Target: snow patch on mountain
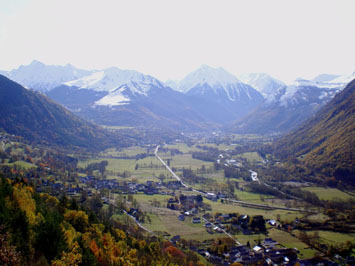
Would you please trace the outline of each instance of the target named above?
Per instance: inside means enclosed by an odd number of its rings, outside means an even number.
[[[95,102],[95,105],[102,105],[111,106],[129,104],[131,101],[140,96],[147,97],[149,96],[149,92],[153,89],[159,88],[160,89],[165,88],[163,84],[155,78],[149,76],[145,79],[139,82],[131,81],[116,88],[112,90],[105,96],[99,100]]]
[[[170,80],[172,79],[165,81],[164,84],[169,87],[173,89],[174,90],[178,91],[179,84],[179,80]]]
[[[326,74],[322,74],[318,75],[310,81],[317,83],[321,83],[328,82],[337,78],[341,76],[340,75]]]
[[[126,97],[123,93],[126,88],[124,87],[120,88],[119,88],[113,91],[109,94],[105,96],[96,102],[95,101],[95,105],[113,106],[118,105],[122,105],[129,104],[130,98]]]
[[[336,77],[336,78],[329,81],[327,82],[333,84],[337,84],[344,85],[344,86],[351,82],[351,81],[355,79],[355,72],[349,75],[344,75]]]
[[[316,95],[318,99],[325,103],[335,96],[339,92],[344,89],[347,84],[355,78],[355,74],[349,75],[341,76],[325,74],[320,75],[315,78],[311,80],[301,79],[301,78],[296,80],[292,83],[287,86],[284,94],[280,98],[280,105],[285,106],[297,104],[300,100],[305,101],[313,101],[310,99]],[[332,79],[332,76],[336,77]]]

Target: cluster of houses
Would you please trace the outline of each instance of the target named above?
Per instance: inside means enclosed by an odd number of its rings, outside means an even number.
[[[229,265],[233,263],[239,263],[243,265],[294,265],[298,261],[297,252],[299,252],[295,249],[279,247],[279,244],[274,240],[270,238],[265,238],[265,240],[259,243],[255,247],[251,248],[250,244],[246,245],[241,245],[239,246],[235,245],[230,247],[221,254],[216,250],[215,252],[210,249],[198,249],[197,247],[193,246],[190,247],[191,250],[196,252],[205,257],[210,262],[216,265]],[[175,245],[178,245],[180,240],[180,236],[173,236],[170,241]]]
[[[49,192],[52,195],[57,196],[63,193],[64,193],[69,196],[74,196],[82,191],[82,189],[76,186],[69,186],[62,183],[57,182],[57,183],[51,180],[49,180],[41,179],[41,182],[37,184],[36,191],[39,193],[45,192]]]
[[[213,218],[209,213],[202,214],[202,220],[201,217],[196,216],[199,212],[199,207],[195,206],[187,211],[182,210],[181,214],[178,216],[178,220],[185,221],[187,216],[191,216],[191,222],[196,224],[197,223],[205,222],[204,226],[207,232],[211,234],[218,233],[222,233],[226,231],[230,233],[235,233],[240,232],[245,235],[250,235],[254,232],[266,232],[266,222],[262,216],[258,215],[251,217],[247,215],[239,215],[235,213],[224,214],[220,213],[216,214]],[[171,205],[176,199],[171,198]],[[182,201],[180,206],[185,206]],[[268,221],[269,224],[274,222],[272,221]]]
[[[164,195],[169,194],[174,195],[174,193],[167,192],[167,190],[176,190],[181,188],[181,182],[173,180],[166,182],[160,182],[148,181],[144,184],[140,183],[130,182],[119,183],[116,179],[99,179],[94,176],[86,176],[84,177],[79,177],[78,184],[74,182],[69,182],[65,184],[60,182],[56,182],[52,180],[41,179],[40,182],[37,182],[37,193],[46,192],[56,196],[64,193],[68,196],[74,196],[84,191],[86,191],[89,196],[92,194],[92,190],[97,190],[106,189],[116,193],[129,194],[143,193],[147,195],[152,195],[159,194]]]

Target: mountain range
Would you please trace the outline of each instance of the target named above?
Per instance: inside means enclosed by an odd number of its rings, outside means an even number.
[[[60,66],[52,65],[46,65],[41,62],[35,60],[30,64],[26,66],[22,65],[18,68],[10,71],[1,71],[0,74],[4,75],[12,80],[17,82],[25,87],[44,92],[48,91],[60,85],[65,82],[83,77],[88,75],[92,72],[90,71],[76,68],[71,65]]]
[[[285,133],[296,128],[303,122],[313,115],[347,85],[351,80],[355,79],[355,73],[349,76],[340,76],[325,74],[318,76],[312,80],[298,79],[292,83],[287,85],[283,85],[278,82],[269,83],[274,89],[269,91],[265,99],[264,103],[260,105],[257,109],[238,121],[233,127],[233,131],[241,133],[256,133],[260,134],[280,132]],[[266,93],[268,86],[264,86],[263,92]],[[256,83],[252,78],[251,83]],[[256,87],[261,86],[257,84]]]
[[[124,70],[114,67],[101,70],[81,70],[70,65],[62,66],[49,66],[34,60],[29,66],[21,66],[17,69],[2,73],[26,87],[45,92],[50,98],[63,105],[78,116],[102,125],[165,128],[181,131],[197,131],[212,130],[224,127],[234,132],[243,133],[262,133],[288,132],[310,117],[339,92],[355,77],[355,73],[348,77],[327,74],[323,74],[311,80],[299,79],[290,84],[286,84],[265,73],[253,73],[241,75],[237,77],[222,68],[214,68],[204,65],[189,74],[182,80],[162,82],[151,76],[132,70]]]
[[[86,77],[65,83],[46,93],[49,97],[62,104],[80,116],[100,124],[109,125],[156,127],[171,128],[184,131],[208,130],[216,128],[223,123],[232,122],[248,113],[252,109],[263,101],[262,95],[252,87],[243,83],[223,69],[215,69],[207,66],[203,66],[181,81],[184,92],[171,88],[154,77],[130,70],[123,70],[116,68],[111,68],[96,72]]]

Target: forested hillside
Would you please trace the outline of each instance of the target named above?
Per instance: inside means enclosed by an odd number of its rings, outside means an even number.
[[[203,265],[199,260],[198,256],[191,252],[184,252],[174,246],[169,242],[160,241],[156,238],[144,237],[137,228],[130,228],[117,222],[113,223],[108,220],[101,220],[92,212],[88,212],[77,204],[75,200],[68,200],[64,195],[60,200],[47,194],[41,194],[35,193],[33,187],[29,186],[24,180],[11,181],[10,179],[0,178],[0,265],[7,265],[82,265]]]
[[[81,119],[74,115],[64,108],[50,100],[40,93],[29,90],[5,77],[0,75],[0,128],[10,134],[18,135],[24,137],[26,140],[64,146],[77,146],[89,148],[100,148],[118,143],[124,144],[126,140],[94,125]]]
[[[308,167],[330,178],[349,184],[354,185],[355,169],[354,170],[355,160],[355,98],[355,79],[347,85],[347,87],[325,106],[312,118],[306,122],[298,129],[287,135],[275,144],[275,154],[284,159],[293,160],[297,159],[303,162]]]

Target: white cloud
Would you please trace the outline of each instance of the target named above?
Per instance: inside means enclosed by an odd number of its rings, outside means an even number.
[[[0,29],[0,69],[12,68],[35,59],[51,64],[62,64],[71,63],[79,67],[92,68],[101,68],[111,66],[134,69],[153,75],[164,80],[168,78],[181,78],[190,71],[202,64],[221,66],[236,74],[243,72],[258,71],[267,72],[281,79],[288,81],[300,76],[312,76],[320,72],[347,73],[355,70],[355,36],[354,31],[355,19],[351,11],[355,9],[355,1],[327,1],[323,0],[301,1],[237,1],[181,0],[177,1],[163,0],[138,1],[134,0],[127,1],[39,0],[18,1],[16,9],[2,11],[6,15],[0,21],[2,25]]]

